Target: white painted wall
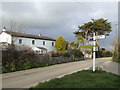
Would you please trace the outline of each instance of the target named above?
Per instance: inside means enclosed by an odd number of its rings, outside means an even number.
[[[0,35],[0,42],[6,42],[10,44],[12,43],[12,36],[4,32],[3,31]]]
[[[52,46],[52,43],[53,41],[55,46],[55,41],[45,40],[36,39],[21,37],[13,37],[10,35],[4,32],[3,31],[0,35],[0,42],[9,42],[7,43],[12,44],[12,40],[13,42],[13,44],[18,45],[25,45],[30,47],[34,49],[32,50],[36,50],[37,49],[33,47],[43,47],[47,49],[47,52],[53,51],[57,51],[56,50],[54,46]],[[19,44],[19,39],[22,39],[22,44]],[[35,40],[35,44],[33,46],[32,41],[33,40]],[[43,45],[43,41],[45,41],[45,45]]]
[[[47,52],[54,51],[56,51],[55,47],[51,45],[53,44],[52,43],[53,41],[55,46],[55,41],[46,40],[34,39],[30,38],[18,37],[13,37],[14,44],[17,45],[25,45],[29,46],[35,50],[37,49],[33,47],[43,47],[47,49]],[[22,44],[19,44],[19,39],[22,39]],[[33,46],[32,41],[33,40],[35,40],[35,44]],[[43,41],[45,41],[45,45],[43,45]]]

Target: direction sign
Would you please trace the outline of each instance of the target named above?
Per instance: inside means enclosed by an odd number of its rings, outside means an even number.
[[[89,45],[94,45],[94,41],[89,41]]]
[[[93,51],[98,51],[98,47],[93,47]]]
[[[95,36],[95,39],[103,39],[107,37],[104,35],[98,35],[100,36]]]

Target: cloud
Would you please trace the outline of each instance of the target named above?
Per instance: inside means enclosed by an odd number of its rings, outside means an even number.
[[[76,40],[74,34],[72,33],[78,29],[76,28],[78,25],[82,25],[87,22],[91,20],[91,18],[97,19],[99,18],[103,18],[107,19],[111,22],[114,30],[114,22],[116,22],[118,18],[117,7],[117,1],[116,3],[102,2],[104,3],[96,2],[58,2],[60,3],[52,2],[20,2],[22,3],[15,2],[17,3],[13,2],[10,3],[6,2],[7,3],[2,3],[2,12],[3,10],[2,17],[3,25],[7,27],[8,27],[10,20],[12,20],[16,21],[18,25],[23,24],[24,28],[24,30],[28,33],[37,34],[41,32],[45,35],[48,36],[55,38],[56,38],[59,36],[63,36],[67,41],[71,41]]]

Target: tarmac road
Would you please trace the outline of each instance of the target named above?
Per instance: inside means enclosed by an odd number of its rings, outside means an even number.
[[[32,69],[21,71],[14,72],[12,73],[2,74],[2,88],[30,88],[32,86],[36,85],[40,82],[41,82],[55,78],[58,78],[68,74],[72,74],[71,73],[83,70],[90,69],[88,68],[92,67],[92,59],[86,59],[88,60],[73,62],[68,63],[53,65],[54,66],[43,67]],[[106,66],[109,66],[111,57],[107,58],[100,58],[96,59],[96,67],[99,66],[101,66],[103,68],[107,68]],[[112,70],[117,72],[114,73],[118,73],[117,71],[118,71],[116,64],[113,66],[110,67],[114,67],[114,70]],[[110,71],[108,68],[109,71],[110,73]],[[115,70],[116,68],[117,70]]]

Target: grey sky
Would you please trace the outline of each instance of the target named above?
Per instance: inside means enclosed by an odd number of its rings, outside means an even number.
[[[112,35],[108,37],[104,40],[100,40],[100,45],[102,46],[106,46],[104,47],[110,49],[110,45],[115,36],[115,23],[119,22],[118,21],[118,7],[117,2],[94,2],[61,2],[57,3],[53,2],[25,2],[27,3],[23,2],[19,3],[18,2],[14,3],[15,2],[8,3],[8,2],[6,3],[2,3],[2,16],[0,16],[0,19],[2,19],[2,26],[1,25],[0,28],[1,29],[3,25],[7,27],[5,28],[9,28],[9,22],[12,20],[16,21],[17,25],[23,24],[23,31],[27,32],[25,33],[36,34],[41,33],[46,36],[51,37],[56,39],[58,36],[62,36],[64,37],[66,41],[72,41],[76,40],[74,35],[73,32],[77,30],[77,26],[79,25],[83,25],[86,22],[90,21],[92,17],[93,18],[96,19],[101,18],[108,19],[108,21],[112,23],[112,27],[113,31],[111,34]]]

